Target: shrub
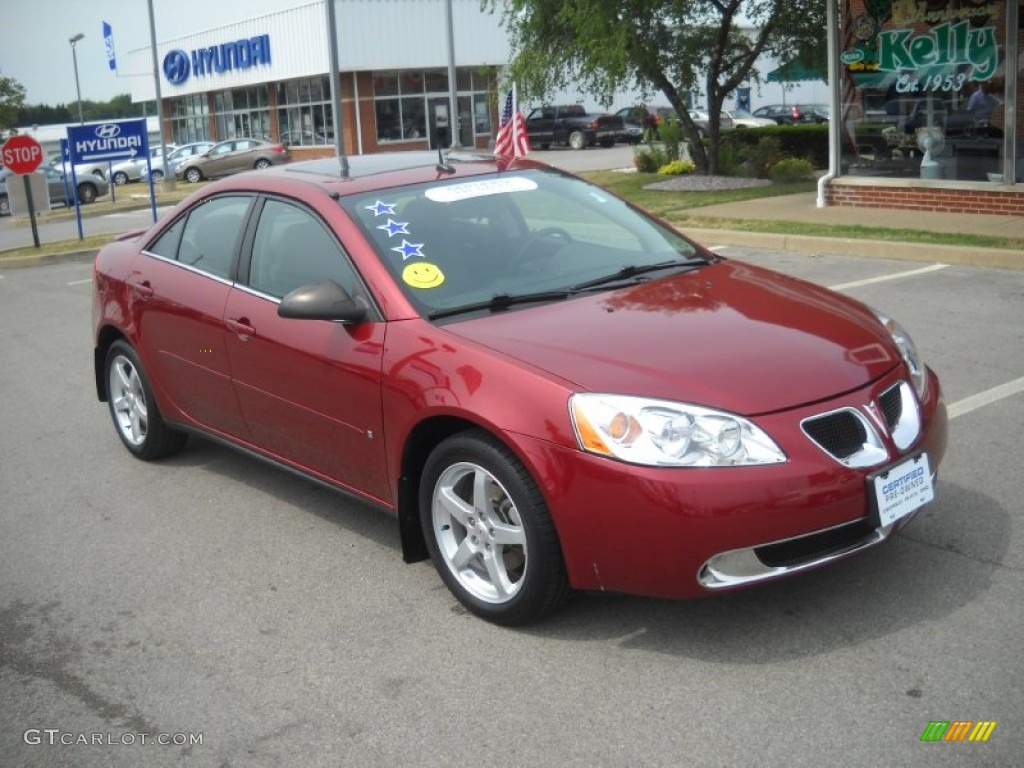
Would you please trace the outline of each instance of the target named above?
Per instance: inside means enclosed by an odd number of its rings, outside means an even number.
[[[684,137],[680,122],[676,119],[664,119],[659,127],[659,134],[664,146],[664,151],[668,161],[674,161],[680,159],[679,151],[680,145]]]
[[[677,159],[669,162],[661,166],[656,172],[660,175],[679,175],[690,174],[694,172],[696,168],[695,164],[691,161]]]
[[[803,157],[808,159],[814,168],[827,168],[829,159],[828,138],[828,124],[816,125],[785,125],[751,129],[738,129],[721,133],[721,147],[731,146],[737,149],[757,144],[762,138],[769,136],[777,138],[780,143],[782,157]]]
[[[660,147],[656,145],[651,145],[634,152],[634,163],[638,171],[642,173],[653,173],[657,172],[659,168],[668,162],[665,151]]]
[[[740,151],[740,155],[743,159],[749,175],[759,178],[768,178],[772,167],[782,159],[781,143],[776,136],[762,136],[756,144],[744,146]]]
[[[770,173],[772,180],[776,183],[791,183],[808,180],[812,178],[813,170],[811,163],[807,160],[802,158],[788,158],[779,161],[772,167]]]
[[[744,165],[740,153],[741,146],[734,142],[727,142],[723,141],[719,146],[718,165],[718,170],[719,174],[727,176],[742,176],[745,172]]]

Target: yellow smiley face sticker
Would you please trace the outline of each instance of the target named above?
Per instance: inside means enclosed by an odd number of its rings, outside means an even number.
[[[430,262],[416,261],[406,266],[402,272],[402,278],[405,283],[414,288],[427,289],[439,286],[444,282],[444,275],[438,267]]]

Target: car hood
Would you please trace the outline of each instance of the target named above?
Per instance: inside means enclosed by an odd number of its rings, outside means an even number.
[[[570,381],[584,390],[639,395],[701,404],[745,415],[765,413],[821,401],[861,387],[884,374],[900,361],[887,333],[867,309],[852,300],[809,283],[739,262],[725,261],[688,273],[598,294],[446,325],[445,330]]]

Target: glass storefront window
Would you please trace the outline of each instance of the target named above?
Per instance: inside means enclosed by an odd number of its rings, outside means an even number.
[[[1003,67],[1006,29],[1005,2],[978,0],[846,0],[843,7],[841,64],[841,104],[842,170],[845,175],[989,181],[1000,171],[1008,139],[1004,134],[1007,97]]]
[[[448,76],[445,69],[421,70],[375,73],[373,80],[377,138],[378,143],[430,140],[433,147],[435,139],[447,147],[447,142],[440,139],[439,129],[448,130],[447,113]],[[456,70],[456,81],[459,85],[459,113],[461,124],[460,142],[471,146],[475,136],[487,135],[491,132],[488,88],[493,87],[493,80],[467,67]]]
[[[170,118],[171,140],[178,145],[197,141],[210,140],[208,99],[206,94],[194,94],[189,96],[167,99],[168,108],[167,112]]]
[[[277,84],[277,117],[280,140],[290,146],[310,146],[330,144],[334,143],[333,121],[330,100],[330,81],[327,75],[318,77],[292,80]]]

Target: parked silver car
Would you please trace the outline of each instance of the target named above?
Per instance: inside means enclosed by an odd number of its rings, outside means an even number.
[[[688,113],[690,117],[698,127],[701,138],[706,138],[710,133],[710,116],[708,112],[700,109],[689,109]],[[731,116],[723,113],[720,116],[720,131],[726,131],[731,130],[735,127]]]
[[[261,169],[288,162],[290,158],[290,151],[282,144],[250,138],[236,138],[219,143],[204,153],[188,159],[175,169],[175,176],[191,183],[196,183],[204,179],[218,177],[253,169]]]
[[[111,181],[118,185],[139,181],[142,173],[147,167],[147,160],[144,155],[115,163],[111,169]],[[150,148],[150,163],[157,164],[162,158],[163,149],[159,144]],[[168,151],[175,149],[176,145],[171,144],[167,145]]]
[[[166,162],[156,161],[152,162],[152,176],[154,182],[160,182],[167,172],[173,174],[176,168],[183,162],[194,156],[202,154],[214,146],[216,142],[208,141],[199,141],[178,146],[173,151],[168,153]],[[143,166],[140,176],[140,181],[145,182],[149,181],[149,171]]]
[[[65,176],[59,169],[51,166],[42,166],[37,172],[46,176],[51,206],[55,204],[70,205],[74,203],[74,196],[72,192],[70,178],[65,183]],[[99,196],[107,194],[109,186],[105,179],[89,174],[78,177],[78,196],[81,203],[93,203]],[[3,167],[0,171],[0,216],[10,215],[10,206],[7,188],[8,183],[23,183],[8,169]]]

